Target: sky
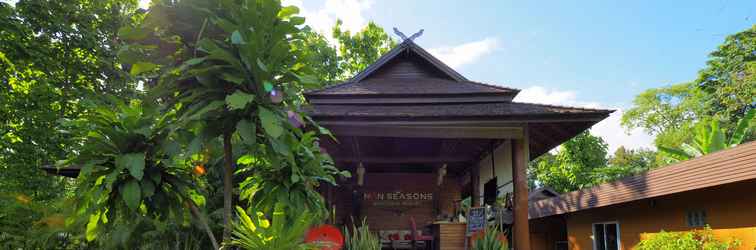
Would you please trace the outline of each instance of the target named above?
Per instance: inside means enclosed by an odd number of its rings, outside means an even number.
[[[641,129],[627,130],[620,126],[620,118],[625,110],[632,107],[633,98],[644,90],[694,80],[699,69],[704,67],[708,54],[724,41],[726,36],[747,29],[756,23],[756,0],[713,0],[669,1],[647,0],[625,1],[522,1],[494,0],[488,1],[412,0],[284,0],[284,5],[298,5],[307,24],[326,34],[330,34],[330,30],[337,18],[342,20],[346,29],[356,32],[372,20],[392,34],[391,29],[396,27],[408,35],[424,28],[424,34],[414,41],[469,79],[523,90],[514,101],[610,109],[616,110],[611,116],[593,127],[591,132],[603,138],[609,145],[610,153],[620,146],[631,148],[652,148],[653,137]],[[150,0],[141,0],[144,7]]]
[[[346,29],[357,31],[372,20],[393,34],[390,28],[396,27],[408,35],[424,28],[424,34],[414,41],[469,79],[523,90],[514,101],[612,109],[617,110],[611,116],[593,127],[591,132],[608,142],[610,153],[623,144],[626,148],[652,148],[653,137],[641,129],[627,130],[620,126],[622,112],[632,106],[633,98],[644,90],[694,80],[699,69],[704,67],[708,54],[724,41],[726,36],[746,29],[756,24],[756,4],[753,0],[665,1],[488,1],[403,0],[285,0],[284,4],[298,5],[309,26],[328,34],[336,19],[342,19]]]

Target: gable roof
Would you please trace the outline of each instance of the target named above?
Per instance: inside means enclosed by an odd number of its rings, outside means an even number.
[[[748,143],[672,165],[652,170],[645,173],[624,178],[613,182],[602,184],[597,186],[563,194],[553,198],[531,202],[529,206],[529,217],[532,219],[621,204],[628,202],[712,187],[750,180],[756,180],[756,141]]]
[[[343,83],[308,92],[305,95],[311,103],[330,103],[339,102],[332,99],[342,100],[350,98],[353,103],[357,99],[381,97],[424,97],[433,96],[437,97],[464,96],[472,99],[467,101],[511,101],[520,90],[480,82],[470,81],[447,65],[410,40],[405,40],[382,56],[375,62],[349,80]],[[448,99],[447,102],[457,102],[461,100]],[[480,99],[475,99],[476,96],[486,98]],[[393,103],[402,101],[393,99]]]
[[[446,75],[449,78],[456,81],[466,81],[466,78],[433,56],[425,50],[416,44],[411,39],[407,39],[382,56],[375,62],[369,66],[367,68],[350,79],[349,82],[358,82],[365,79],[393,59],[394,59],[403,52],[412,52],[417,54],[420,58],[424,59]]]

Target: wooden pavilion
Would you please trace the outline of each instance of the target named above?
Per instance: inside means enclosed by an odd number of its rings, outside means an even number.
[[[516,249],[529,249],[527,166],[528,161],[548,151],[607,117],[613,111],[512,102],[520,90],[471,81],[449,67],[409,39],[399,44],[349,81],[306,93],[306,97],[311,105],[307,111],[321,125],[331,130],[338,141],[324,139],[322,144],[333,158],[339,168],[352,171],[354,178],[342,181],[339,186],[326,188],[322,191],[341,222],[346,222],[349,217],[366,218],[371,228],[378,231],[408,229],[412,220],[419,225],[438,224],[441,219],[455,216],[455,203],[466,197],[472,197],[472,207],[481,206],[485,186],[494,188],[498,197],[513,193],[513,243]],[[460,249],[444,245],[442,237],[465,238],[457,233],[449,233],[437,227],[436,237],[438,249]]]
[[[471,81],[438,60],[408,38],[349,81],[304,94],[310,104],[305,111],[321,125],[331,130],[337,141],[324,137],[321,144],[333,158],[339,168],[352,171],[354,178],[340,180],[339,186],[326,186],[321,190],[329,204],[334,210],[337,223],[347,223],[350,218],[365,218],[372,229],[380,232],[408,229],[414,224],[419,228],[430,224],[435,229],[434,236],[436,249],[462,249],[465,236],[464,223],[443,223],[456,215],[456,209],[463,198],[469,197],[474,208],[482,205],[485,188],[494,190],[494,197],[513,196],[513,242],[515,249],[529,249],[527,165],[529,161],[582,132],[608,116],[613,111],[512,102],[520,90]],[[80,169],[45,167],[50,173],[72,177],[77,176]]]

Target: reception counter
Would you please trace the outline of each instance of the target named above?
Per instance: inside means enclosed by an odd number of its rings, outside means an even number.
[[[433,234],[435,238],[435,250],[464,250],[465,244],[466,223],[450,222],[437,222],[432,225]]]

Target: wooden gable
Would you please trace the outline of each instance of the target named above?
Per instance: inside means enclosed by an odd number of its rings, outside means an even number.
[[[357,82],[372,78],[432,78],[445,79],[457,81],[466,81],[466,78],[436,58],[419,46],[410,40],[406,40],[380,58],[363,71],[353,77],[349,82]]]

